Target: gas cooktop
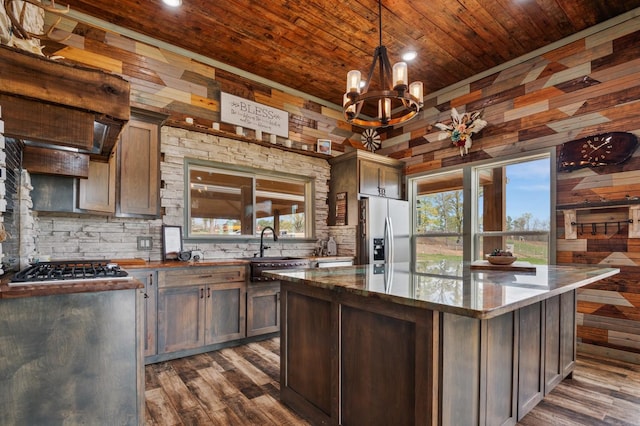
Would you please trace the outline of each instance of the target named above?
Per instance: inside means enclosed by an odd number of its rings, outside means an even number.
[[[74,281],[101,280],[122,280],[131,279],[127,272],[123,270],[115,263],[113,263],[109,260],[81,260],[79,261],[61,261],[39,262],[33,264],[15,274],[9,285],[46,284],[53,284]]]

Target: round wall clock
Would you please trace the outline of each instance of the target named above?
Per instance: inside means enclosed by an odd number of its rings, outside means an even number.
[[[363,144],[366,148],[372,152],[380,148],[381,144],[380,137],[374,129],[366,129],[362,134],[361,139]]]
[[[565,143],[561,146],[558,158],[558,171],[570,171],[585,167],[595,167],[609,165],[620,164],[627,160],[634,152],[638,143],[637,137],[633,134],[625,132],[612,132],[593,136],[572,141]]]

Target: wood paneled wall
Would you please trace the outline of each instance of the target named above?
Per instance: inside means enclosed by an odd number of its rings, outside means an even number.
[[[383,130],[381,154],[404,160],[408,175],[475,161],[555,147],[581,137],[612,131],[624,131],[640,134],[640,17],[631,16],[627,21],[600,27],[589,35],[488,75],[482,75],[427,97],[421,115],[403,128]],[[135,105],[168,111],[174,121],[193,116],[197,125],[209,127],[213,121],[219,121],[219,92],[223,91],[288,111],[290,115],[290,138],[295,142],[313,145],[317,138],[332,138],[334,151],[344,151],[347,146],[362,147],[358,130],[341,121],[341,113],[310,100],[288,94],[268,86],[171,52],[137,42],[117,34],[79,25],[65,45],[49,44],[48,50],[72,60],[118,73],[131,82],[131,100]],[[578,305],[580,315],[578,333],[582,349],[640,361],[640,239],[627,239],[625,231],[601,235],[582,235],[576,240],[564,240],[564,229],[558,230],[558,263],[600,263],[623,267],[623,273],[580,293]],[[619,199],[625,195],[640,196],[640,155],[637,151],[625,165],[584,169],[557,176],[557,204],[583,201],[592,198]],[[448,139],[440,140],[435,123],[449,121],[452,106],[461,112],[484,110],[483,118],[490,124],[478,134],[468,155],[462,156]]]
[[[168,112],[170,120],[184,122],[186,117],[194,118],[195,127],[211,128],[212,122],[220,122],[220,91],[228,93],[289,112],[289,137],[298,149],[304,144],[310,146],[313,151],[318,138],[330,139],[334,142],[332,151],[343,152],[343,141],[353,135],[352,129],[341,119],[342,113],[311,100],[296,96],[188,57],[163,49],[148,45],[118,34],[91,27],[84,24],[76,24],[71,37],[62,44],[51,41],[46,42],[45,53],[50,56],[63,56],[63,60],[95,67],[121,75],[131,83],[131,103],[137,107]],[[221,130],[235,133],[233,126],[221,122]]]
[[[629,20],[490,75],[482,77],[428,99],[420,119],[412,122],[400,133],[382,142],[383,148],[380,153],[405,161],[407,173],[412,174],[480,160],[527,152],[542,148],[559,148],[562,143],[588,136],[613,131],[630,132],[640,136],[640,16]],[[578,299],[578,328],[579,350],[592,352],[640,363],[640,239],[628,238],[628,225],[609,227],[606,235],[602,228],[593,236],[590,230],[579,234],[577,240],[564,240],[564,217],[559,213],[557,219],[557,263],[602,264],[620,267],[623,273],[580,291]],[[557,173],[557,204],[622,200],[627,196],[640,198],[640,149],[622,165],[582,169],[567,173]],[[438,140],[439,130],[432,124],[448,121],[452,106],[461,112],[484,110],[484,118],[490,124],[474,138],[470,154],[462,157],[449,140]],[[581,222],[628,219],[628,207],[614,209],[578,211]]]

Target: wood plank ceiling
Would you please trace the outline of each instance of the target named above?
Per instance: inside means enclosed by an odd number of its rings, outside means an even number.
[[[172,44],[311,95],[334,104],[341,104],[348,69],[360,69],[365,75],[379,40],[378,21],[378,4],[376,0],[184,0],[180,8],[171,8],[162,4],[161,0],[118,0],[97,2],[93,0],[65,0],[58,4],[69,4],[71,9]],[[419,57],[409,64],[409,81],[420,80],[425,84],[425,94],[433,92],[609,19],[639,7],[639,0],[382,0],[382,42],[388,49],[391,62],[397,62],[405,51],[416,50]]]

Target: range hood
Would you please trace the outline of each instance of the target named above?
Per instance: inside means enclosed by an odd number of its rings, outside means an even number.
[[[119,76],[96,69],[61,62],[6,46],[0,46],[0,103],[5,136],[55,147],[66,147],[91,156],[108,157],[130,115],[129,92],[129,83]]]

